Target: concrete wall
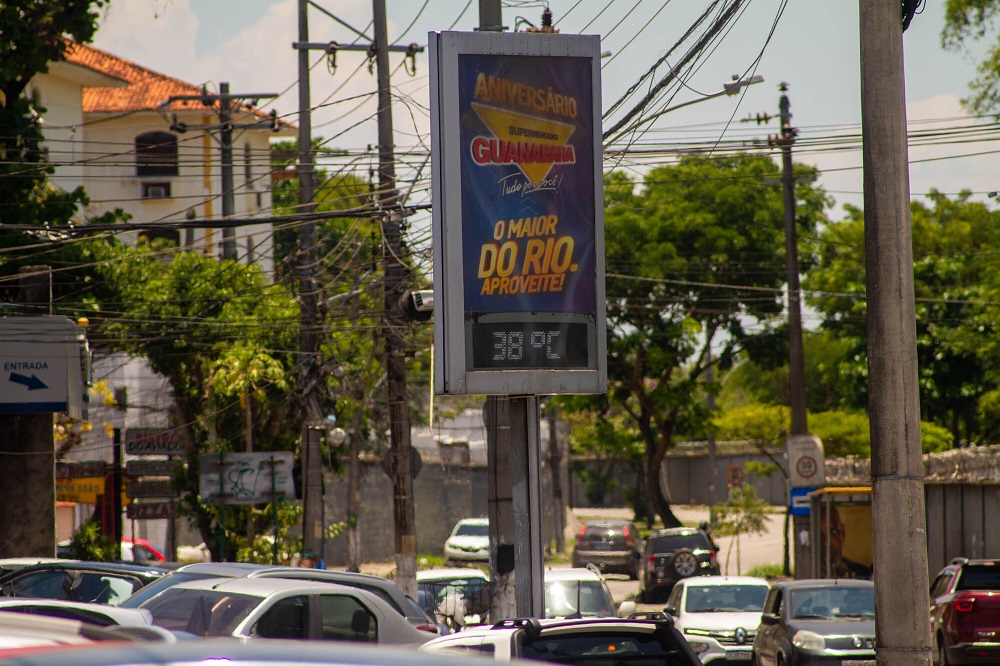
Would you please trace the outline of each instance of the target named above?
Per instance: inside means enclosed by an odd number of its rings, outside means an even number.
[[[775,505],[784,505],[787,501],[784,477],[778,472],[765,479],[745,472],[747,462],[771,463],[770,459],[762,454],[752,453],[716,456],[714,493],[710,491],[711,467],[707,454],[669,454],[665,460],[665,476],[671,502],[678,504],[708,505],[724,502],[727,496],[726,471],[731,468],[740,468],[744,471],[743,483],[754,486],[758,496]],[[631,504],[629,495],[636,482],[636,469],[627,460],[602,460],[575,458],[571,461],[572,481],[571,506],[577,507],[596,506],[627,506]],[[612,483],[602,497],[592,501],[588,499],[586,483],[580,473],[583,469],[606,474],[612,479]],[[776,454],[778,460],[783,460],[783,454]]]
[[[995,518],[1000,512],[1000,486],[972,484],[926,484],[925,488],[928,549],[928,566],[931,576],[955,557],[982,558],[995,559],[1000,558],[1000,528]]]
[[[441,458],[426,456],[414,483],[415,522],[418,556],[427,554],[439,556],[443,555],[443,545],[457,521],[463,518],[487,516],[487,466],[481,463],[447,461]],[[362,561],[392,561],[394,556],[394,529],[392,483],[377,461],[365,461],[361,466],[361,490],[362,504],[359,522]],[[347,476],[326,474],[325,520],[328,524],[346,520]],[[541,472],[542,479],[543,539],[547,544],[554,538],[553,525],[554,512],[551,492],[550,466],[543,462]],[[328,566],[344,566],[347,562],[347,543],[345,536],[326,542],[325,559]]]

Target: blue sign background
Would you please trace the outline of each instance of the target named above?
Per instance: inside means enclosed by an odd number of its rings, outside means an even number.
[[[805,497],[810,493],[814,492],[816,488],[799,487],[790,489],[789,494],[790,515],[797,516],[807,516],[811,515],[811,507],[807,501],[803,506],[795,504],[795,499]]]
[[[458,57],[461,150],[464,300],[466,312],[557,312],[592,313],[596,311],[596,285],[592,75],[590,58],[472,55]],[[533,183],[512,158],[495,153],[499,143],[537,144],[533,136],[545,136],[547,155],[554,144],[547,127],[573,126],[566,145],[572,145],[574,162],[553,163],[541,183]],[[551,243],[563,235],[572,239],[572,264],[576,267],[559,274],[529,269],[527,264],[528,242],[533,238]],[[511,264],[505,288],[493,277],[480,276],[483,257],[510,240],[515,242],[517,257]],[[510,222],[555,215],[556,222],[546,232],[510,237]],[[477,82],[483,92],[481,75],[503,80],[509,95],[476,98]],[[517,140],[504,142],[483,120],[483,107],[510,121],[498,125]],[[549,93],[573,100],[576,109],[573,117],[541,102]],[[484,159],[483,146],[492,139],[491,158]],[[479,160],[472,147],[478,139]]]

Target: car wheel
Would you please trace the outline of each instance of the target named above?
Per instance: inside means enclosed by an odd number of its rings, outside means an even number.
[[[948,666],[949,662],[948,661],[947,655],[943,641],[939,637],[938,644],[938,662],[939,666]]]
[[[698,568],[698,560],[690,549],[681,549],[675,552],[671,560],[670,566],[677,575],[682,578],[690,577],[696,573]]]

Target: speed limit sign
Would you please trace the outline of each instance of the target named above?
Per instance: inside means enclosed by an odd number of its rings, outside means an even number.
[[[825,487],[825,460],[823,446],[819,438],[814,435],[790,435],[786,441],[788,460],[789,481],[791,487]]]

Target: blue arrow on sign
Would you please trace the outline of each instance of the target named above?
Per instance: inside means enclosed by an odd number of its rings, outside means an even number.
[[[28,391],[48,388],[46,384],[39,379],[34,374],[30,377],[12,372],[9,377],[9,381],[27,386]]]

